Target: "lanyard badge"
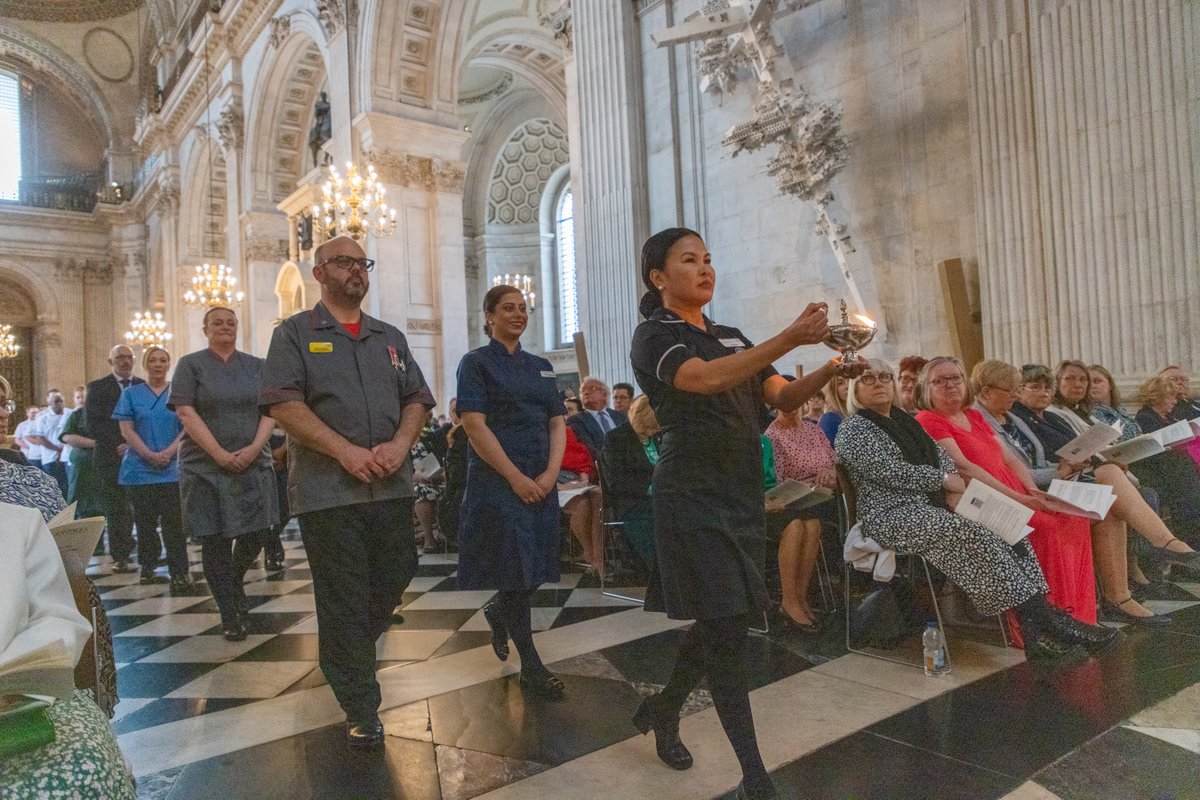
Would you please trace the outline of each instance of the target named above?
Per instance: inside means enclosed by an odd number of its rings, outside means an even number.
[[[389,345],[388,350],[392,367],[401,372],[406,372],[406,365],[400,360],[396,346]]]

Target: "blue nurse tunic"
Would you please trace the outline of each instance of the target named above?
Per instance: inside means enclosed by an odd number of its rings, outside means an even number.
[[[524,504],[500,475],[470,447],[465,491],[459,528],[459,554],[458,587],[463,590],[492,588],[507,591],[537,588],[541,583],[559,581],[560,511],[556,489],[539,503]],[[458,368],[457,413],[478,412],[486,415],[486,423],[513,464],[525,475],[534,479],[547,468],[550,447],[549,424],[552,417],[565,415],[565,407],[558,393],[553,368],[547,360],[524,351],[520,346],[511,354],[502,343],[494,341],[465,355]]]

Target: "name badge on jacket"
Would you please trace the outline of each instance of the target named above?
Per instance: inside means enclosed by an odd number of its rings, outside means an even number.
[[[333,353],[333,342],[309,342],[309,353]]]
[[[729,338],[723,338],[718,340],[720,344],[728,348],[738,351],[744,349],[746,345],[741,339],[731,337]]]

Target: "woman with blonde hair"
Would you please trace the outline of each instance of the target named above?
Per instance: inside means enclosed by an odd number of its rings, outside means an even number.
[[[647,568],[653,567],[654,555],[651,483],[655,465],[658,460],[658,435],[661,427],[646,395],[637,395],[630,404],[627,422],[618,426],[606,436],[599,463],[604,484],[604,500],[612,514],[612,519],[621,521],[623,532]]]
[[[846,402],[849,385],[849,379],[841,375],[835,375],[826,383],[822,389],[825,410],[817,423],[831,445],[835,442],[838,429],[847,412]]]
[[[119,473],[119,484],[125,488],[132,504],[137,534],[137,547],[142,583],[161,583],[167,580],[155,573],[165,543],[172,590],[186,588],[190,585],[186,540],[183,529],[179,482],[178,451],[184,430],[177,415],[168,405],[170,385],[167,379],[172,357],[165,348],[156,345],[146,348],[141,361],[148,377],[146,382],[132,385],[122,392],[113,412],[128,447],[123,457]],[[161,539],[158,530],[160,520],[162,528]]]
[[[1032,476],[1023,461],[1002,444],[983,416],[971,406],[973,395],[961,360],[951,357],[936,357],[924,367],[917,383],[918,422],[952,459],[960,475],[971,480],[979,480],[1035,512],[1028,523],[1034,530],[1027,538],[1036,553],[1049,588],[1048,599],[1055,606],[1069,611],[1080,624],[1077,631],[1082,645],[1093,655],[1108,653],[1120,640],[1119,631],[1096,626],[1096,597],[1090,531],[1086,519],[1054,512],[1040,496]]]
[[[1120,425],[1122,432],[1118,442],[1125,441],[1142,433],[1140,425],[1133,416],[1121,408],[1121,395],[1111,372],[1100,364],[1091,364],[1087,369],[1090,377],[1089,384],[1089,396],[1091,404],[1091,415],[1098,421],[1113,425]]]

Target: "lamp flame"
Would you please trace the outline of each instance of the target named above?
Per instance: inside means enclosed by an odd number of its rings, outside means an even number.
[[[868,317],[861,314],[855,314],[855,316],[859,322],[870,327],[875,328],[877,323]]]

